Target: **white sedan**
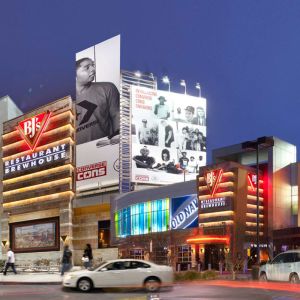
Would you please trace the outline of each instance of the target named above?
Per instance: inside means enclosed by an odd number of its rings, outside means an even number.
[[[152,292],[158,291],[161,285],[171,285],[173,281],[173,269],[168,266],[158,265],[148,261],[129,259],[119,259],[105,262],[102,263],[96,267],[92,268],[68,273],[63,277],[63,286],[68,287],[77,288],[83,292],[87,292],[94,288],[125,287],[144,287],[147,291]]]

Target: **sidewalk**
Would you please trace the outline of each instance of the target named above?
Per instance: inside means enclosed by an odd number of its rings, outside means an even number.
[[[1,272],[0,277],[0,285],[3,284],[56,284],[58,285],[62,283],[62,277],[59,273],[55,273],[53,274],[40,272],[32,273],[20,273],[16,274],[16,275],[9,271],[5,277]]]
[[[247,281],[252,280],[252,277],[251,273],[242,273],[238,272],[233,275],[232,273],[228,272],[224,272],[223,274],[219,274],[217,275],[217,279],[226,280],[232,280],[243,281]]]

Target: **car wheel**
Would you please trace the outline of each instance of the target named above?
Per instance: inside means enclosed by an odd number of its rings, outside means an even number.
[[[80,291],[85,292],[89,292],[92,288],[93,286],[91,280],[88,278],[83,278],[79,279],[79,280],[77,284],[77,287]]]
[[[260,274],[259,281],[263,281],[264,282],[268,281],[267,278],[266,272],[265,274],[264,272]]]
[[[292,274],[290,277],[290,283],[295,284],[299,283],[299,276],[296,274]]]
[[[160,281],[158,279],[154,278],[150,278],[145,281],[145,288],[147,292],[157,292],[160,288]]]

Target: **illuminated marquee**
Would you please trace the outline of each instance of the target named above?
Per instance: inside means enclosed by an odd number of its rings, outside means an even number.
[[[19,121],[17,128],[23,138],[28,146],[32,151],[34,151],[42,134],[45,130],[49,122],[50,116],[50,112],[44,112],[32,117],[24,120],[20,122]]]
[[[205,180],[208,188],[212,197],[215,193],[222,178],[223,173],[223,169],[216,169],[218,170],[214,170],[206,171],[204,175]]]
[[[12,173],[21,171],[45,165],[57,161],[66,159],[67,157],[68,144],[60,144],[62,145],[55,146],[42,151],[34,152],[30,154],[15,158],[15,159],[4,161],[4,176]]]

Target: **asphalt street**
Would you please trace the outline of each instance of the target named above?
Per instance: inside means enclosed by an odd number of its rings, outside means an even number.
[[[245,282],[241,283],[222,281],[211,281],[207,282],[176,284],[172,289],[162,290],[158,295],[160,300],[169,299],[191,300],[198,299],[207,299],[211,300],[216,299],[220,300],[224,299],[263,300],[285,300],[300,299],[300,284],[296,287],[289,284],[267,283],[262,284],[258,282],[252,283]],[[148,295],[141,290],[129,290],[125,291],[119,290],[95,290],[90,293],[81,293],[75,290],[63,288],[59,285],[0,285],[0,299],[17,300],[21,299],[24,300],[47,299],[51,300],[62,299],[74,300],[79,299],[97,299],[110,300],[114,299],[125,300],[148,300],[152,298]]]

